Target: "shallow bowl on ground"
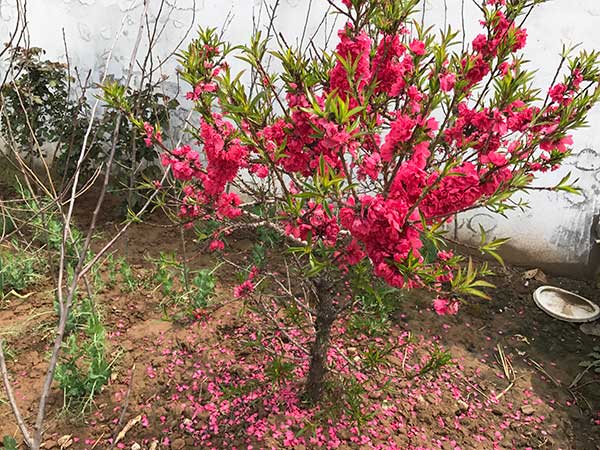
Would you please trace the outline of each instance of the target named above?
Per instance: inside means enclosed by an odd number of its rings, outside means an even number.
[[[554,318],[561,320],[572,322],[589,322],[600,318],[600,307],[587,299],[574,293],[552,286],[542,286],[535,291],[533,295],[534,300],[538,307]]]

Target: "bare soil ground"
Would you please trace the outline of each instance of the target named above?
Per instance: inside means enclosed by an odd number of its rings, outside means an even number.
[[[497,285],[490,301],[474,300],[455,317],[440,317],[431,311],[430,299],[417,293],[406,295],[388,334],[376,340],[378,347],[371,347],[365,335],[350,332],[348,322],[337,323],[331,359],[335,369],[328,407],[306,413],[298,400],[306,358],[290,341],[291,337],[309,345],[291,326],[284,336],[276,330],[271,321],[251,311],[231,294],[237,278],[229,269],[220,272],[216,305],[191,321],[165,321],[160,292],[152,286],[153,268],[148,258],[181,248],[177,229],[140,223],[131,229],[126,253],[137,278],[147,281],[132,293],[117,286],[100,291],[96,300],[109,332],[112,352],[119,355],[110,383],[96,399],[91,411],[83,417],[64,412],[62,392],[55,388],[49,406],[45,448],[98,449],[111,448],[111,442],[128,423],[133,424],[115,448],[311,449],[315,448],[368,449],[600,449],[600,378],[587,374],[575,389],[568,387],[582,369],[578,365],[600,340],[583,334],[576,325],[554,320],[536,308],[531,296],[539,281],[524,281],[521,268],[500,269],[490,281]],[[54,320],[50,282],[36,285],[27,299],[10,298],[0,309],[0,333],[10,348],[10,367],[19,403],[30,421],[34,415],[35,403],[45,371]],[[350,382],[340,387],[354,370],[349,361],[359,363],[376,349],[384,355],[382,367],[376,375],[358,374],[359,386]],[[436,347],[450,351],[455,363],[416,377]],[[551,277],[548,282],[594,299],[599,293],[590,283]],[[278,384],[263,374],[272,369],[279,353],[297,364]],[[0,436],[19,434],[6,401],[0,404]],[[499,360],[499,345],[514,369],[514,380],[507,380]],[[199,253],[191,263],[196,267],[213,267],[218,259]],[[248,240],[239,240],[228,253],[237,257],[252,245]],[[104,217],[104,233],[110,233],[112,217]],[[354,392],[363,402],[356,406],[349,392]],[[336,388],[342,401],[335,409]],[[124,255],[125,247],[122,242],[117,251]]]

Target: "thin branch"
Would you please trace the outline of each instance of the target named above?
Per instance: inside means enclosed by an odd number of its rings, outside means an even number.
[[[22,417],[14,396],[14,393],[9,378],[8,372],[5,361],[4,348],[4,344],[3,340],[0,340],[0,368],[7,397],[18,426],[23,436],[26,445],[31,448],[33,447],[33,441],[26,425]]]

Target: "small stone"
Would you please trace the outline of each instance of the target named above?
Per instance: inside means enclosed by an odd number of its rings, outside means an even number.
[[[176,450],[179,450],[185,448],[186,444],[184,439],[181,438],[175,439],[172,444],[172,448]]]
[[[135,443],[131,446],[131,450],[141,450],[141,448],[142,448],[140,444],[136,443]]]
[[[528,404],[526,405],[522,405],[521,408],[520,407],[522,413],[529,416],[533,414],[534,414],[535,410],[533,406]]]
[[[495,408],[492,408],[492,413],[497,416],[503,416],[504,414],[504,412],[498,408],[497,407],[493,407]]]
[[[457,403],[458,409],[459,407],[459,412],[467,412],[469,409],[469,404],[462,400],[458,400]]]
[[[349,440],[351,437],[352,436],[349,431],[345,428],[341,428],[337,433],[338,437],[343,441]]]

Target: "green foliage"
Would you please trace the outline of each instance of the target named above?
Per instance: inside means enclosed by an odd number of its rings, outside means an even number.
[[[82,304],[78,292],[76,289],[72,298],[72,304],[65,328],[65,333],[67,334],[75,332],[83,327],[87,322],[90,314],[92,313],[91,309],[87,307],[86,300],[84,299]],[[53,302],[53,307],[57,317],[60,317],[60,306],[57,295],[55,296]],[[73,274],[73,269],[67,266],[67,286],[69,283]]]
[[[161,293],[165,299],[173,299],[177,297],[177,292],[175,288],[175,280],[176,276],[183,276],[183,267],[176,258],[174,254],[172,254],[161,252],[159,258],[155,263],[156,269],[154,277],[158,289],[160,289]]]
[[[169,317],[168,308],[175,305],[183,315],[193,316],[198,309],[206,308],[215,293],[216,281],[214,274],[221,264],[211,270],[203,269],[196,271],[189,271],[186,265],[176,259],[174,254],[161,252],[158,260],[154,261],[155,265],[154,279],[157,284],[155,289],[160,289],[162,296],[161,307],[165,316]],[[189,286],[186,280],[190,279]]]
[[[131,266],[124,258],[120,258],[117,263],[118,267],[118,271],[120,275],[121,279],[121,283],[122,289],[126,292],[132,292],[138,287],[139,283]],[[111,276],[109,268],[109,279]]]
[[[117,264],[112,253],[106,258],[107,286],[110,288],[114,287],[117,282]]]
[[[63,392],[65,407],[69,409],[77,409],[84,412],[89,408],[94,396],[101,391],[104,385],[108,382],[115,359],[109,362],[105,328],[92,300],[86,298],[74,309],[79,310],[78,317],[85,318],[85,322],[79,321],[76,328],[68,335],[64,343],[62,358],[56,368],[55,378]]]
[[[388,332],[391,324],[388,315],[379,311],[368,311],[368,310],[361,313],[351,315],[348,322],[348,331],[356,336],[361,334],[370,337],[380,337],[385,336]]]
[[[399,310],[405,299],[406,292],[389,286],[381,281],[372,279],[367,265],[358,265],[353,270],[352,285],[352,289],[355,294],[354,304],[358,313],[350,315],[348,323],[348,331],[356,335],[362,334],[371,337],[386,336],[391,325],[390,317]]]
[[[265,368],[265,375],[271,380],[273,384],[278,385],[282,384],[284,382],[293,378],[293,371],[295,366],[292,362],[287,361],[280,356],[276,356]]]
[[[32,254],[25,251],[14,244],[14,251],[8,251],[0,250],[0,299],[13,290],[19,292],[23,290],[40,278],[39,270],[40,268],[40,262],[38,258]]]
[[[259,268],[263,268],[265,266],[267,257],[267,250],[275,248],[281,244],[281,235],[269,227],[261,226],[256,229],[256,241],[251,251],[251,258],[253,265]]]
[[[600,346],[595,346],[592,352],[587,355],[589,359],[581,362],[579,364],[580,367],[583,367],[589,371],[593,371],[598,374],[600,374]]]
[[[453,292],[459,295],[469,295],[487,299],[491,299],[480,288],[493,288],[495,286],[488,282],[478,278],[481,276],[487,274],[487,266],[481,269],[475,268],[470,257],[469,258],[467,267],[461,268],[457,270],[453,279],[451,282]]]
[[[2,114],[1,119],[3,133],[9,133],[19,146],[21,152],[29,157],[39,156],[38,144],[52,143],[57,145],[56,153],[60,154],[65,151],[74,136],[82,135],[87,125],[86,117],[90,107],[84,102],[80,102],[71,98],[70,85],[73,80],[68,73],[66,64],[43,59],[44,50],[36,47],[29,48],[11,47],[10,56],[13,60],[9,81],[0,87],[6,114]],[[35,130],[35,138],[32,134],[31,130]]]
[[[51,200],[43,197],[36,197],[28,190],[19,184],[17,188],[20,194],[22,201],[19,216],[24,222],[28,223],[31,229],[33,241],[55,255],[60,254],[63,240],[63,223],[57,207]],[[66,239],[64,251],[67,265],[75,265],[79,258],[79,248],[83,241],[83,236],[80,230],[75,226],[71,224],[70,229],[70,234]]]
[[[16,229],[16,225],[13,217],[3,209],[0,212],[0,232],[2,235],[6,235],[12,232]],[[0,172],[4,169],[0,164]],[[3,157],[0,154],[0,161]],[[1,180],[0,185],[1,187]]]
[[[322,414],[326,415],[325,420],[330,419],[333,414],[336,417],[344,416],[348,418],[360,429],[368,424],[373,417],[374,413],[369,411],[367,405],[368,387],[362,382],[353,377],[332,377],[327,383],[327,394],[331,402],[327,410],[323,410]]]
[[[11,436],[5,435],[2,442],[3,444],[4,450],[17,450],[19,449],[17,441]]]
[[[139,287],[141,280],[138,279],[132,267],[125,258],[115,258],[113,253],[106,258],[106,282],[108,287],[111,288],[115,287],[118,282],[122,291],[128,293],[132,292]]]
[[[503,245],[511,239],[509,238],[502,238],[498,239],[488,242],[487,238],[486,233],[482,225],[479,225],[480,230],[481,240],[479,248],[482,253],[488,255],[492,257],[499,263],[504,266],[503,258],[499,255],[498,251],[501,247]]]
[[[108,142],[112,142],[115,125],[121,113],[131,118],[136,117],[135,121],[131,120],[121,120],[115,146],[115,158],[116,164],[115,177],[121,186],[135,188],[140,179],[134,180],[135,186],[129,186],[132,173],[138,172],[140,164],[145,168],[139,175],[143,178],[147,174],[160,173],[160,169],[156,162],[156,150],[148,147],[144,141],[144,135],[140,133],[138,126],[146,122],[151,124],[163,134],[170,129],[172,113],[178,108],[179,102],[163,93],[159,88],[159,83],[153,84],[147,83],[140,89],[125,87],[115,80],[110,80],[102,86],[103,96],[107,109],[98,124],[98,134],[105,136]],[[132,204],[127,204],[128,208],[134,208],[142,198],[135,189]],[[102,154],[90,155],[94,161],[101,161]]]
[[[388,357],[393,352],[393,347],[388,343],[385,345],[375,342],[369,342],[368,346],[361,354],[362,365],[368,370],[380,371],[380,368],[389,366]]]
[[[152,124],[158,129],[164,131],[169,129],[171,113],[179,106],[179,102],[163,93],[159,88],[162,79],[154,83],[147,83],[141,88],[127,88],[112,79],[104,88],[104,95],[108,107],[90,123],[91,106],[83,95],[78,96],[67,66],[60,62],[44,59],[44,49],[33,47],[28,49],[17,47],[10,50],[11,65],[9,81],[0,87],[0,92],[4,111],[0,118],[0,131],[9,143],[14,139],[20,153],[31,159],[52,156],[52,169],[58,176],[71,177],[75,170],[81,146],[89,127],[86,156],[82,163],[82,172],[89,176],[107,159],[119,116],[123,111],[123,105],[127,106],[127,113]],[[136,125],[126,120],[121,120],[116,139],[113,183],[134,188],[143,174],[156,172],[156,152],[147,147]],[[138,201],[137,191],[132,191],[133,204]],[[52,155],[45,154],[48,144],[52,145]],[[132,180],[135,186],[128,186]]]
[[[427,374],[436,374],[439,370],[445,366],[453,364],[452,355],[446,350],[441,350],[437,344],[434,344],[433,348],[428,350],[429,356],[424,365],[419,369],[417,373],[411,375],[410,378],[414,378],[426,375]]]
[[[216,283],[214,275],[214,271],[209,271],[207,268],[202,270],[198,271],[191,281],[192,287],[188,294],[190,299],[190,304],[193,309],[201,309],[207,307],[210,299],[214,296]]]

